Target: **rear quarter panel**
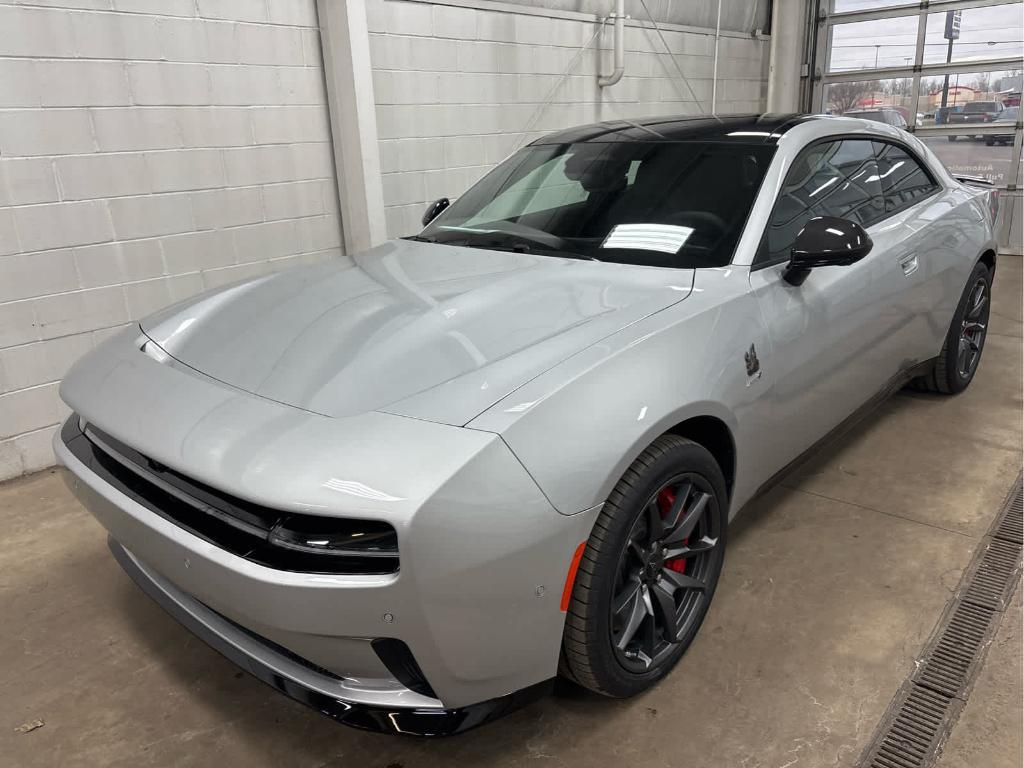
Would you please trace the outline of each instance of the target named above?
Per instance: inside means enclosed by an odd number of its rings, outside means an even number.
[[[916,206],[913,210],[920,210],[915,226],[925,227],[933,250],[928,253],[931,284],[929,295],[931,305],[928,316],[935,356],[939,354],[953,314],[971,271],[985,252],[996,254],[998,250],[995,229],[999,193],[992,187],[962,183],[954,178],[930,148],[915,136],[906,136],[904,140],[928,166],[936,180],[943,188],[941,193],[930,201],[928,206]]]

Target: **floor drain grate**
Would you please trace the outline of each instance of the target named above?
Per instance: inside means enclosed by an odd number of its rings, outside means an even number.
[[[875,736],[857,764],[862,768],[925,768],[933,764],[965,702],[992,637],[1019,576],[1022,550],[1022,483],[1019,475],[991,528],[976,550],[970,566],[965,570],[955,597],[946,610],[917,664],[917,670],[904,682],[878,727]]]
[[[993,610],[961,601],[955,607],[913,679],[920,686],[924,686],[950,697],[961,697],[970,679],[973,666],[979,659],[978,651],[988,636],[993,617]]]
[[[881,740],[871,762],[866,764],[872,768],[923,768],[938,747],[945,732],[943,728],[951,702],[948,698],[925,688],[912,687],[903,696],[897,713],[890,727]]]
[[[1019,479],[1011,495],[1010,501],[1006,506],[1002,518],[997,524],[996,529],[993,533],[993,537],[1002,540],[1019,544],[1024,544],[1024,494],[1022,494],[1021,482]]]
[[[964,601],[993,610],[1003,610],[1015,583],[1013,577],[1020,566],[1022,545],[997,539],[991,539],[963,597]]]

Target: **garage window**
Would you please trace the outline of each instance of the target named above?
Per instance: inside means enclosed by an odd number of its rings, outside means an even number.
[[[1023,203],[1020,180],[1024,163],[1019,112],[1022,95],[1021,57],[1024,53],[1021,25],[1022,0],[945,0],[941,3],[904,0],[821,0],[815,4],[818,20],[811,37],[807,101],[810,111],[849,115],[897,126],[917,135],[953,175],[984,176],[1002,191],[996,228],[1001,251],[1022,253],[1020,221]],[[895,187],[887,186],[886,205],[888,212],[930,193],[922,176],[916,173]]]

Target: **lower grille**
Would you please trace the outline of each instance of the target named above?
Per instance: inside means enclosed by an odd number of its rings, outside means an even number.
[[[354,574],[394,574],[399,568],[397,534],[387,522],[286,513],[230,496],[155,462],[91,425],[82,430],[77,416],[72,415],[62,428],[61,439],[73,455],[100,478],[146,508],[193,534],[231,553],[258,564],[280,570],[311,573]]]
[[[379,638],[372,641],[371,646],[381,661],[400,683],[412,691],[433,698],[437,697],[406,643],[401,640],[389,638]]]

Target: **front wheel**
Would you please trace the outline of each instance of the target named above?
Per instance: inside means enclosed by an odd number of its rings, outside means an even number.
[[[986,336],[989,318],[992,274],[984,263],[979,262],[972,272],[957,307],[941,352],[930,372],[914,380],[913,385],[918,389],[946,394],[956,394],[965,390],[972,380],[980,362]]]
[[[712,600],[724,559],[727,518],[727,497],[724,476],[711,454],[699,444],[675,435],[662,435],[647,448],[628,469],[605,503],[581,558],[566,620],[561,668],[564,674],[592,691],[614,697],[630,697],[651,687],[671,670],[694,639]]]
[[[953,135],[950,135],[947,137],[949,142],[954,142],[957,140],[957,136]]]

